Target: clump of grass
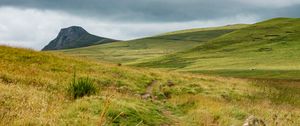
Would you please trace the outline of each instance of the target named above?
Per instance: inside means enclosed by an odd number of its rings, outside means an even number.
[[[101,113],[100,115],[99,122],[99,126],[100,126],[104,125],[106,121],[105,118],[105,117],[108,112],[111,102],[111,97],[113,96],[109,96],[108,98],[107,96],[105,103],[104,104],[104,108]],[[112,120],[114,120],[120,115],[118,115]]]
[[[91,79],[87,77],[83,78],[79,78],[77,82],[75,79],[74,79],[72,83],[69,85],[68,89],[68,93],[69,93],[71,97],[75,99],[80,98],[84,96],[89,96],[96,93],[96,87]]]

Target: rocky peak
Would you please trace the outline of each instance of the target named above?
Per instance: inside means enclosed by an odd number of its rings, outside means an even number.
[[[54,50],[63,49],[74,48],[83,47],[91,45],[106,43],[111,42],[117,41],[116,40],[100,37],[93,35],[87,32],[86,30],[79,26],[72,26],[70,27],[61,29],[57,37],[53,40],[46,46],[41,50]]]
[[[79,26],[72,26],[70,27],[61,29],[58,35],[58,37],[69,37],[74,36],[72,37],[80,36],[85,34],[89,34],[88,32],[81,27]]]
[[[72,26],[70,27],[61,29],[56,39],[58,39],[58,40],[57,46],[64,46],[62,45],[67,44],[81,37],[81,36],[88,35],[89,33],[81,27],[79,26]]]

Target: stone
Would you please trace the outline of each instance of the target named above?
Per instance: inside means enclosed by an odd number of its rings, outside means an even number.
[[[266,126],[263,120],[259,119],[252,115],[248,117],[243,125],[244,126]]]

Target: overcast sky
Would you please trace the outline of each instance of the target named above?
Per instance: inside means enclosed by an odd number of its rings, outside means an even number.
[[[240,23],[252,23],[276,17],[300,17],[300,0],[0,0],[0,44],[31,48],[39,50],[49,42],[56,37],[61,28],[76,25],[81,26],[91,33],[97,35],[117,39],[126,40],[158,34],[169,31],[192,28],[218,26]]]

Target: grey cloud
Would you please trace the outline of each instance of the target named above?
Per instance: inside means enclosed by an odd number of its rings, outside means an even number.
[[[289,16],[298,17],[300,16],[300,10],[299,5],[300,3],[295,0],[275,0],[266,0],[263,2],[259,2],[258,0],[254,0],[254,2],[244,2],[241,0],[25,0],[0,0],[0,6],[14,6],[28,8],[33,8],[51,10],[58,10],[81,16],[106,20],[137,22],[179,22],[201,20],[211,20],[229,17],[233,17],[242,14],[257,14],[262,20],[270,17],[285,17]],[[292,5],[297,6],[292,9],[290,9]]]
[[[229,24],[242,23],[253,23],[257,21],[257,17],[250,15],[242,15],[232,18],[225,18],[218,20],[195,21],[179,22],[135,22],[124,22],[122,23],[110,21],[104,21],[86,18],[65,13],[57,11],[42,11],[38,9],[23,9],[12,7],[0,7],[0,45],[3,44],[9,45],[16,46],[28,47],[36,49],[40,49],[56,36],[60,28],[68,27],[72,25],[78,25],[83,27],[89,32],[97,35],[116,39],[125,40],[138,38],[157,34],[172,31],[193,28],[203,27],[220,26]]]
[[[192,28],[218,26],[239,23],[252,23],[266,19],[277,17],[300,17],[300,0],[253,0],[249,1],[243,0],[0,0],[0,45],[3,44],[39,49],[56,36],[60,28],[75,25],[80,25],[90,32],[101,36],[125,40],[148,36],[164,32]]]

